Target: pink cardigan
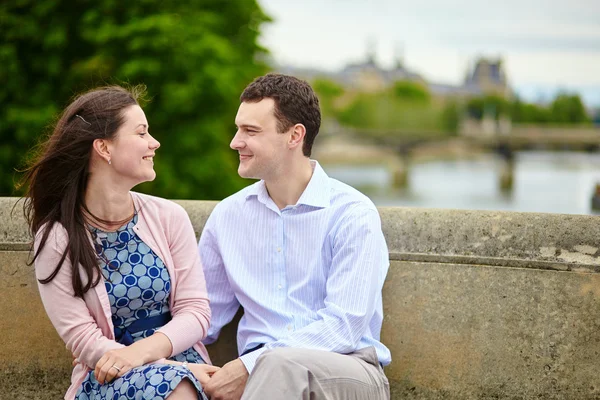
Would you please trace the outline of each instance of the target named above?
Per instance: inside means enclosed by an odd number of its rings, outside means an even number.
[[[199,341],[206,336],[210,319],[210,311],[205,282],[193,228],[185,209],[169,200],[131,192],[138,215],[138,221],[134,229],[136,233],[163,261],[171,278],[170,308],[173,319],[159,330],[170,339],[173,349],[172,356],[193,346],[209,364],[210,360],[204,345]],[[71,266],[68,256],[57,276],[48,284],[38,284],[40,295],[49,318],[68,349],[79,361],[72,372],[71,385],[65,395],[66,400],[74,399],[76,392],[90,370],[94,368],[98,360],[109,350],[124,347],[115,341],[110,306],[103,277],[98,285],[88,291],[83,299],[74,297],[71,280]],[[45,246],[35,262],[36,278],[46,278],[51,274],[64,251],[68,240],[67,233],[60,223],[53,226]],[[35,244],[36,251],[42,236],[43,228],[36,233]]]

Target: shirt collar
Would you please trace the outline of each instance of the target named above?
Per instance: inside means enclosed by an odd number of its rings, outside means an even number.
[[[316,160],[309,160],[313,169],[313,173],[307,186],[297,202],[298,205],[304,205],[322,208],[330,206],[331,202],[330,185],[328,176]],[[270,198],[264,181],[261,180],[250,187],[246,195],[246,200],[253,196],[256,196],[258,201],[264,204],[268,204],[268,202],[273,202]]]

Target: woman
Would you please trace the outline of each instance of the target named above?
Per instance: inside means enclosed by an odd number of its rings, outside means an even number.
[[[193,228],[184,209],[170,201],[129,191],[137,184],[154,179],[153,158],[160,145],[148,132],[149,125],[138,101],[143,92],[139,87],[131,90],[113,86],[93,90],[78,97],[64,111],[39,157],[27,171],[24,181],[28,186],[25,212],[34,237],[34,262],[39,291],[47,313],[60,336],[75,358],[71,382],[65,399],[182,399],[206,398],[201,386],[217,368],[206,364],[209,358],[200,340],[205,337],[209,325],[210,310]]]

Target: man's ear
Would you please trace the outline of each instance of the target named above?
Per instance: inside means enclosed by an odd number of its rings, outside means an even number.
[[[93,149],[102,159],[106,160],[106,162],[110,164],[111,162],[111,157],[110,150],[108,145],[108,141],[104,139],[95,139],[93,143]]]
[[[295,124],[292,129],[291,135],[288,144],[290,150],[297,148],[298,146],[302,147],[304,138],[306,133],[306,129],[304,125],[302,124]]]

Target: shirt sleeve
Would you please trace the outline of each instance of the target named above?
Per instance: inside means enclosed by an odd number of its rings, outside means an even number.
[[[67,256],[58,274],[47,284],[41,284],[38,280],[48,278],[54,270],[66,249],[68,241],[66,232],[59,224],[55,223],[42,250],[35,261],[35,270],[40,296],[47,314],[60,337],[65,343],[67,349],[75,357],[90,368],[94,368],[97,362],[107,351],[124,347],[123,345],[106,337],[97,324],[83,299],[75,296],[72,285],[72,266],[70,260]],[[37,252],[44,229],[40,229],[35,239],[35,249]]]
[[[281,347],[309,348],[346,354],[355,351],[361,339],[368,329],[368,325],[375,311],[376,298],[380,295],[389,264],[389,256],[378,212],[374,209],[358,205],[341,220],[332,243],[332,260],[326,285],[325,307],[317,311],[318,319],[310,324],[293,332],[285,338],[266,344],[263,348],[240,357],[250,374],[258,358],[265,350]]]
[[[232,320],[240,306],[240,305],[232,289],[228,279],[223,260],[221,256],[218,242],[215,230],[216,209],[209,218],[202,232],[198,247],[199,254],[203,265],[212,314],[211,324],[207,336],[203,341],[204,344],[210,344],[216,341],[222,328]]]

